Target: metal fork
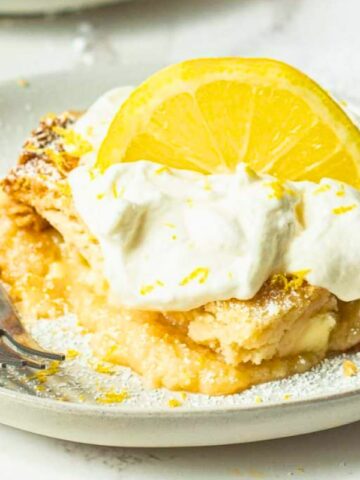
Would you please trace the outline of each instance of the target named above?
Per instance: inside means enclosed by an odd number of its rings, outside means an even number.
[[[65,355],[49,352],[43,349],[27,332],[22,324],[19,316],[11,300],[4,287],[0,283],[0,368],[5,368],[8,366],[16,366],[21,367],[26,366],[38,369],[45,369],[47,364],[37,361],[39,359],[55,360],[60,361],[65,360]]]

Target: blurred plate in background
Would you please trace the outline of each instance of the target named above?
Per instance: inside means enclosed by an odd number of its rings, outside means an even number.
[[[19,15],[28,15],[61,12],[78,10],[78,9],[111,4],[131,0],[0,0],[0,14]]]

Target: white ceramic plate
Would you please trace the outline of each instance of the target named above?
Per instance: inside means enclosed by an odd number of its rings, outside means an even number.
[[[25,15],[46,14],[58,12],[74,11],[79,9],[111,4],[123,1],[131,1],[129,0],[49,0],[0,0],[0,14],[19,15]]]
[[[178,394],[161,390],[145,390],[139,378],[125,368],[121,368],[112,376],[96,373],[88,366],[89,354],[86,337],[73,332],[72,319],[68,318],[57,324],[47,321],[40,322],[33,332],[48,348],[64,350],[74,348],[82,352],[79,358],[66,364],[61,372],[49,378],[44,388],[38,388],[37,380],[32,379],[30,371],[0,371],[0,422],[29,431],[54,437],[88,443],[117,446],[179,446],[216,445],[252,441],[282,437],[325,429],[360,420],[360,376],[344,377],[342,371],[343,356],[328,360],[311,372],[282,381],[256,387],[238,395],[211,398],[201,395],[189,395],[181,407],[172,410],[168,405],[169,398],[179,398]],[[20,87],[16,81],[0,84],[0,151],[1,171],[5,172],[16,160],[19,148],[28,133],[45,112],[86,108],[97,96],[113,86],[136,84],[159,67],[143,65],[123,68],[87,70],[29,78],[29,87]],[[121,404],[111,405],[98,404],[94,399],[101,392],[126,388],[130,398]],[[360,354],[353,354],[348,356],[360,366]]]

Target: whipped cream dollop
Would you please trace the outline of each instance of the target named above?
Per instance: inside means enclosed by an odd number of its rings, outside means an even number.
[[[326,288],[344,301],[360,299],[360,191],[331,179],[324,179],[318,184],[310,182],[281,182],[269,175],[257,175],[242,163],[234,173],[205,175],[192,171],[169,168],[146,160],[112,165],[102,174],[94,174],[92,167],[99,147],[113,117],[131,89],[114,89],[96,102],[74,127],[93,145],[93,151],[85,155],[80,166],[71,172],[69,178],[76,209],[100,244],[103,253],[105,274],[114,295],[119,302],[131,308],[154,310],[189,310],[214,300],[251,299],[271,275],[278,272],[291,273],[298,272],[312,284]]]

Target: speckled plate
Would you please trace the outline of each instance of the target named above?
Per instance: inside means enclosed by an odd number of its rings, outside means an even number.
[[[82,333],[72,316],[54,321],[40,321],[31,332],[44,346],[59,351],[72,351],[73,355],[59,370],[53,368],[44,374],[36,375],[30,370],[16,370],[0,371],[0,422],[36,433],[79,442],[117,446],[186,446],[227,444],[283,437],[325,429],[360,420],[360,374],[350,377],[343,376],[343,360],[348,357],[360,367],[360,354],[355,353],[327,360],[310,372],[284,380],[255,387],[241,394],[212,398],[202,395],[189,395],[185,398],[180,394],[163,390],[149,390],[143,387],[141,380],[126,368],[115,368],[110,372],[94,363],[89,346],[89,334]],[[157,69],[158,65],[128,66],[124,68],[86,70],[29,78],[27,87],[15,81],[0,84],[0,149],[1,171],[5,172],[16,160],[19,148],[28,133],[45,112],[86,108],[97,96],[113,86],[135,84]],[[124,400],[120,403],[106,403],[114,399]],[[169,401],[180,406],[170,409]],[[125,390],[128,398],[123,398]]]

